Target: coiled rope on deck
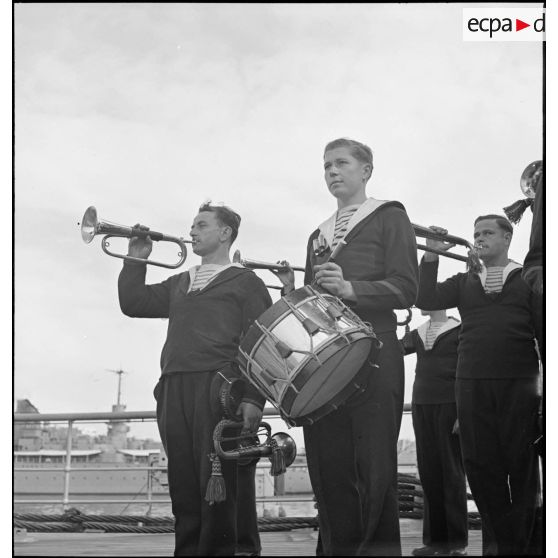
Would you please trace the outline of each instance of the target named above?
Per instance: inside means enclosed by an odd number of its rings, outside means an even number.
[[[114,533],[120,532],[127,533],[174,533],[174,516],[118,515],[107,514],[95,515],[85,514],[75,508],[71,508],[62,514],[51,514],[25,513],[14,514],[13,527],[18,528],[23,528],[30,532],[83,532],[89,530]],[[423,493],[420,480],[412,475],[398,474],[399,515],[404,518],[423,519]],[[260,532],[283,531],[306,528],[318,528],[318,516],[312,517],[258,517],[258,527]],[[475,530],[481,528],[481,522],[479,512],[468,512],[469,529]],[[472,498],[468,493],[468,499]]]
[[[168,532],[174,532],[174,517],[164,516],[155,517],[143,516],[88,515],[77,513],[79,510],[72,509],[70,514],[54,515],[30,514],[15,514],[14,527],[25,528],[29,531],[69,531],[102,530],[108,532],[143,532],[147,533]],[[305,528],[314,528],[318,526],[317,517],[271,517],[258,518],[258,527],[261,532],[272,531],[278,531]]]
[[[75,508],[71,508],[68,512],[58,515],[52,515],[29,513],[15,514],[15,518],[21,521],[34,522],[43,522],[47,521],[56,522],[72,522],[76,523],[91,522],[116,523],[133,524],[142,523],[146,525],[166,525],[174,522],[173,516],[151,516],[129,515],[92,515],[84,514]]]

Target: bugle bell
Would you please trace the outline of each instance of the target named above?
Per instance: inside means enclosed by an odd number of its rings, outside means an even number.
[[[263,443],[259,443],[259,438],[252,433],[246,434],[239,434],[243,427],[243,422],[225,419],[218,423],[214,430],[213,437],[215,452],[219,458],[227,460],[241,460],[268,457],[271,463],[271,476],[281,475],[295,460],[297,451],[294,439],[286,433],[281,432],[271,435],[271,428],[269,424],[261,421],[259,429],[265,430],[266,439]],[[238,447],[228,450],[223,449],[223,443],[238,441]],[[246,445],[242,442],[249,441],[250,445]],[[257,439],[258,443],[251,443]]]
[[[542,177],[543,169],[543,160],[538,160],[529,164],[524,170],[520,178],[520,186],[521,190],[526,197],[531,199],[535,199],[538,183]]]
[[[97,216],[97,211],[94,206],[90,206],[85,212],[81,224],[81,235],[84,242],[88,244],[92,241],[94,237],[101,234],[105,235],[102,240],[101,245],[103,251],[110,256],[119,258],[125,260],[148,264],[172,269],[177,268],[183,264],[186,259],[187,251],[185,243],[192,243],[182,238],[167,235],[156,231],[150,230],[146,231],[136,227],[126,226],[99,220]],[[108,239],[112,237],[119,237],[128,238],[137,237],[144,238],[149,237],[152,241],[171,242],[176,244],[180,247],[179,260],[176,264],[169,264],[152,260],[140,258],[113,252],[108,249],[109,244]]]
[[[515,202],[510,205],[503,208],[505,215],[512,223],[517,224],[521,219],[525,210],[533,204],[536,194],[538,185],[543,178],[543,160],[537,160],[526,166],[520,177],[520,188],[526,199],[522,199]]]

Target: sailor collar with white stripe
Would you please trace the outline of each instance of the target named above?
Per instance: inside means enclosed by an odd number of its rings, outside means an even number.
[[[448,319],[442,327],[438,331],[435,339],[433,343],[434,344],[442,334],[452,329],[461,325],[461,322],[452,316],[448,316]],[[417,327],[417,332],[421,339],[424,345],[426,345],[426,336],[431,320],[427,320],[426,322]]]
[[[346,237],[355,226],[381,206],[390,200],[377,200],[373,198],[367,198],[358,208],[352,216],[347,224],[347,227],[343,238],[339,241],[338,246],[342,245]],[[317,227],[320,231],[319,237],[321,245],[328,245],[330,248],[333,244],[337,211]]]
[[[221,269],[217,270],[216,272],[200,290],[204,290],[213,280],[225,270],[231,267],[234,267],[243,269],[243,267],[240,263],[231,263],[221,266]],[[188,292],[190,292],[191,288],[194,283],[195,277],[198,270],[201,266],[199,264],[188,269],[189,281],[188,288]],[[209,265],[216,265],[214,264],[206,264]]]
[[[503,268],[502,277],[502,284],[506,284],[505,283],[510,273],[515,269],[522,268],[522,265],[512,260],[510,260],[508,264]],[[487,277],[487,268],[483,263],[481,270],[478,274],[481,284],[484,289]]]

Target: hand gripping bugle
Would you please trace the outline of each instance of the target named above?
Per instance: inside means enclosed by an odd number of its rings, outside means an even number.
[[[477,273],[481,268],[481,263],[474,245],[465,239],[448,234],[438,233],[427,227],[411,223],[417,237],[436,240],[464,246],[468,249],[468,255],[464,256],[452,253],[448,251],[440,250],[421,244],[417,244],[418,249],[454,259],[466,262],[469,269]]]

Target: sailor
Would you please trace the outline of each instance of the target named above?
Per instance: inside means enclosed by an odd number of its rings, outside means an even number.
[[[397,479],[397,442],[403,410],[404,380],[403,354],[396,335],[396,317],[393,310],[408,308],[414,304],[418,285],[418,271],[415,234],[402,203],[368,198],[365,191],[373,169],[372,152],[366,144],[342,137],[327,144],[324,151],[324,175],[327,188],[337,203],[336,211],[311,234],[307,246],[305,284],[313,283],[339,298],[363,320],[371,324],[377,337],[383,343],[376,368],[366,361],[361,392],[351,397],[344,405],[303,429],[310,479],[317,502],[320,530],[318,554],[338,556],[359,555],[401,555]],[[294,288],[293,272],[279,274],[287,292]],[[342,365],[335,373],[343,374]]]
[[[423,540],[425,546],[413,550],[413,556],[449,555],[454,556],[465,555],[468,541],[468,518],[466,480],[458,434],[457,412],[455,398],[455,381],[460,325],[460,320],[447,315],[446,310],[421,310],[422,316],[430,316],[427,321],[405,335],[402,341],[405,354],[416,354],[416,365],[412,396],[412,418],[415,435],[418,471],[424,494]]]
[[[426,309],[441,309],[458,308],[462,321],[459,343],[456,379],[456,397],[461,445],[468,482],[482,519],[483,555],[540,554],[542,542],[533,536],[540,495],[540,485],[538,456],[534,443],[538,436],[537,421],[540,398],[537,344],[542,340],[539,295],[531,290],[521,276],[522,266],[508,258],[508,253],[513,234],[512,224],[503,216],[491,214],[478,217],[474,224],[475,248],[484,265],[479,273],[471,271],[456,274],[437,284],[438,255],[429,251],[425,254],[420,265],[420,285],[417,306]],[[427,239],[427,246],[439,250],[447,250],[453,246],[441,240]],[[430,227],[438,234],[448,234],[442,227]]]
[[[223,461],[217,477],[223,476],[227,499],[216,503],[205,495],[212,472],[213,430],[221,418],[218,397],[223,380],[241,376],[235,365],[240,339],[253,321],[272,304],[265,284],[252,271],[230,261],[229,250],[238,233],[241,217],[228,207],[208,203],[201,206],[190,231],[194,253],[201,256],[201,264],[156,284],[145,285],[146,264],[125,261],[117,283],[122,312],[130,317],[169,318],[167,337],[161,355],[161,376],[153,392],[157,401],[157,418],[160,435],[167,455],[169,488],[175,520],[175,556],[216,556],[235,555],[237,540],[237,467],[234,461]],[[246,431],[255,432],[260,424],[265,398],[248,384],[237,412]],[[134,237],[129,242],[129,255],[144,259],[150,255],[152,240]],[[246,494],[242,505],[251,507],[251,517],[256,518],[253,492]]]

